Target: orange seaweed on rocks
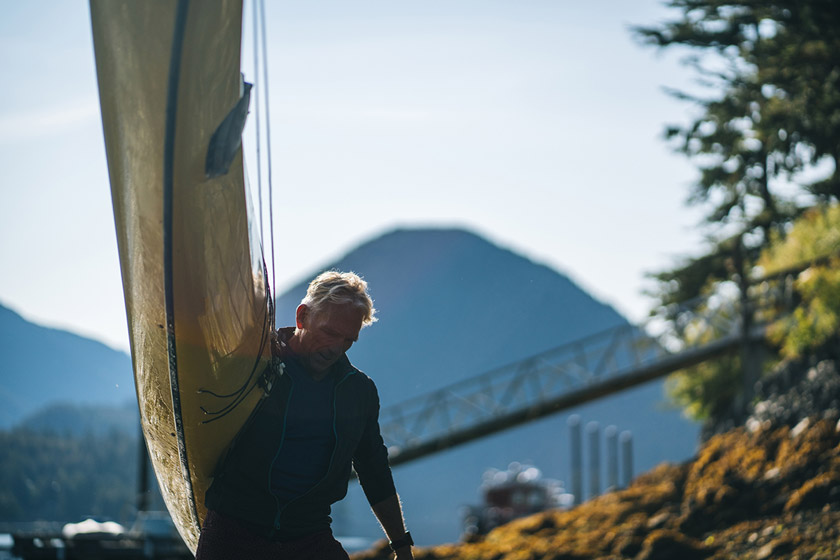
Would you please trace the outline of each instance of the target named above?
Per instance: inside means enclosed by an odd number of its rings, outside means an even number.
[[[654,560],[802,558],[826,560],[840,558],[840,423],[834,411],[824,417],[803,420],[795,427],[772,428],[768,423],[756,423],[710,438],[694,460],[681,465],[663,464],[637,478],[629,488],[610,493],[566,511],[553,510],[526,517],[497,528],[477,541],[415,549],[417,560],[559,560],[614,559]],[[373,549],[353,556],[354,560],[379,560],[393,557],[383,540]]]

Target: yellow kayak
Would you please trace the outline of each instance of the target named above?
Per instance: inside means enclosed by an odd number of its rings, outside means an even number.
[[[269,360],[271,308],[257,228],[247,193],[239,139],[247,110],[249,86],[241,81],[240,62],[242,3],[222,0],[91,0],[91,13],[101,109],[137,393],[144,436],[164,500],[185,542],[194,553],[205,512],[204,496],[217,463],[263,394],[259,378]]]

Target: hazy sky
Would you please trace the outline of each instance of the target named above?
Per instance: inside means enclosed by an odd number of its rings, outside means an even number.
[[[462,226],[566,274],[599,299],[611,304],[633,321],[644,317],[651,301],[642,295],[646,273],[671,265],[677,256],[697,252],[699,213],[683,206],[694,169],[660,140],[664,124],[687,121],[691,108],[664,95],[662,86],[687,86],[691,75],[673,54],[658,54],[633,42],[628,25],[651,24],[668,16],[657,0],[566,0],[281,1],[267,1],[278,292],[362,242],[398,226]],[[0,164],[0,302],[33,321],[78,332],[122,349],[129,347],[101,126],[87,2],[79,0],[4,2],[0,19]],[[244,68],[247,81],[254,79],[248,51]],[[253,144],[246,144],[253,169]]]

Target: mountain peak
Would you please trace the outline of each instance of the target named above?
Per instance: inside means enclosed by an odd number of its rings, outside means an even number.
[[[596,300],[560,273],[492,243],[470,231],[457,228],[399,228],[384,233],[364,243],[329,265],[327,269],[352,270],[367,280],[381,320],[365,331],[351,356],[362,369],[372,367],[386,371],[401,369],[411,378],[414,371],[424,378],[423,388],[430,390],[454,380],[452,370],[460,377],[469,376],[626,322],[614,309]],[[308,279],[278,297],[278,324],[291,320],[308,284]],[[386,379],[378,382],[384,399],[407,397],[404,384]],[[384,357],[379,349],[396,345],[400,349]],[[411,366],[402,363],[405,356],[411,356]]]

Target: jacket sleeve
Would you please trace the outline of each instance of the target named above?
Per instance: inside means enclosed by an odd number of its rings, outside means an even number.
[[[387,498],[396,494],[393,478],[388,461],[387,449],[381,436],[379,422],[379,396],[373,381],[368,378],[369,388],[364,420],[365,424],[363,433],[360,441],[353,456],[353,464],[368,502],[372,505],[376,504]]]

